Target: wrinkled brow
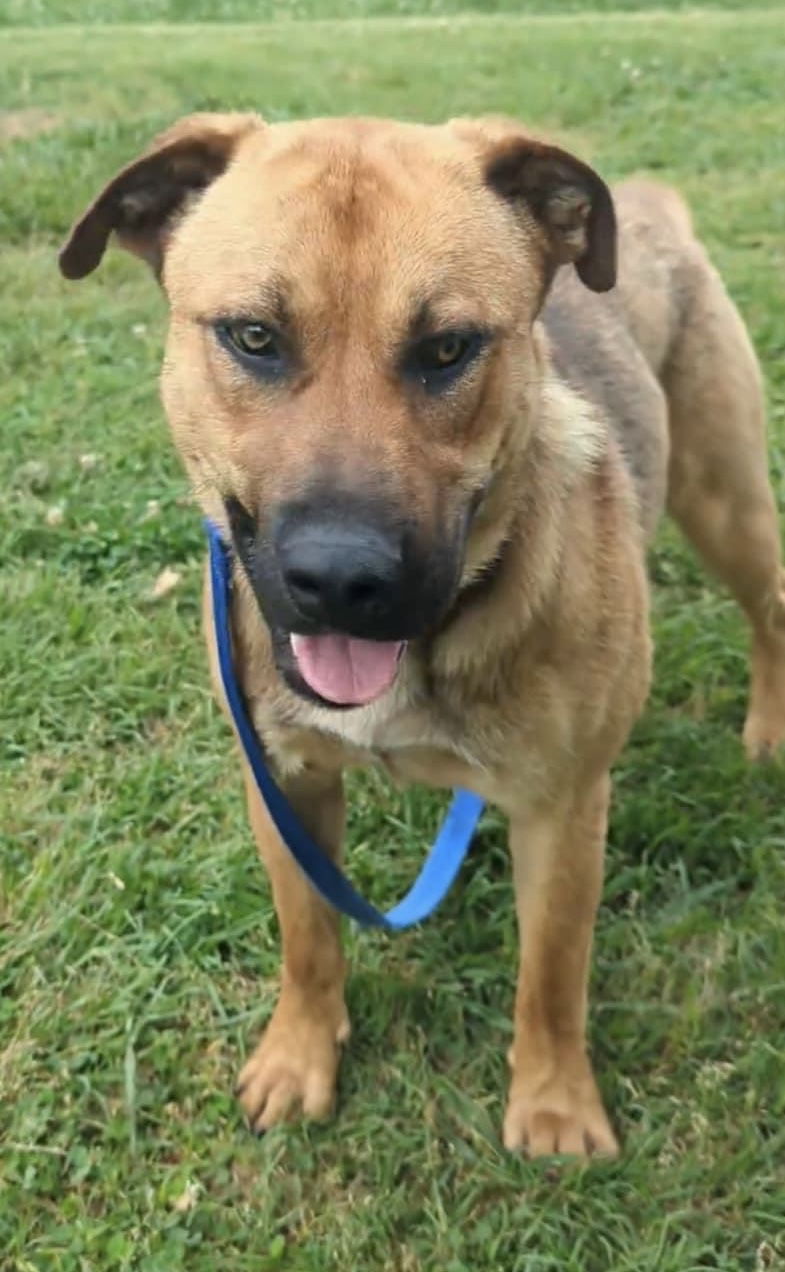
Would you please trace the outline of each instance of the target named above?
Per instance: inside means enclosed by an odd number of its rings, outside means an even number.
[[[446,293],[426,298],[421,297],[413,300],[409,320],[406,326],[406,342],[412,344],[448,330],[478,330],[488,335],[494,334],[495,328],[486,318],[478,313],[476,303]]]
[[[204,316],[208,321],[223,320],[253,320],[267,322],[282,331],[291,329],[294,323],[290,298],[290,291],[283,276],[277,275],[258,284],[249,283],[244,295],[234,300],[227,300],[220,308],[219,312]]]

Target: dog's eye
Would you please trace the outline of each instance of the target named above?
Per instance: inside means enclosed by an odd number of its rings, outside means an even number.
[[[424,368],[437,369],[446,369],[453,366],[461,360],[467,352],[470,344],[469,337],[451,333],[428,341],[420,346],[419,361]]]
[[[427,391],[437,392],[446,387],[463,372],[482,347],[484,340],[482,332],[456,331],[429,337],[417,343],[410,351],[407,361],[409,371],[415,376]]]
[[[279,358],[280,352],[275,336],[264,324],[257,322],[240,322],[227,324],[225,329],[229,340],[241,353],[254,358]]]
[[[261,321],[246,319],[226,319],[214,321],[213,326],[214,333],[219,343],[248,371],[264,380],[276,381],[286,376],[291,367],[291,354],[284,339],[274,330]]]

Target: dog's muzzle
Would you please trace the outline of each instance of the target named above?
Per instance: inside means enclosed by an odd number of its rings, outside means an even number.
[[[406,589],[403,546],[399,536],[382,533],[377,527],[360,523],[314,519],[286,522],[274,542],[282,580],[291,605],[301,619],[316,626],[324,634],[291,633],[291,648],[298,670],[310,688],[324,700],[341,705],[362,705],[377,698],[392,684],[403,648],[403,640],[389,634],[401,631]]]
[[[370,506],[350,494],[281,505],[263,529],[234,499],[226,501],[235,544],[272,634],[279,668],[292,688],[330,706],[359,706],[375,700],[392,685],[407,642],[434,629],[452,602],[460,575],[468,516],[459,519],[458,533],[447,536],[442,543],[426,546],[411,523],[388,507]]]

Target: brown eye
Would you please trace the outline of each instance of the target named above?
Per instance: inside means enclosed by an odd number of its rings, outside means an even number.
[[[434,342],[432,349],[432,355],[434,363],[442,368],[450,367],[460,360],[466,350],[468,342],[465,338],[452,334],[440,338]]]
[[[407,368],[428,392],[439,392],[459,377],[482,348],[487,336],[481,330],[467,331],[449,331],[424,339],[413,347],[407,360]]]
[[[424,371],[445,371],[455,366],[463,360],[471,346],[471,338],[459,333],[446,333],[440,336],[432,337],[422,342],[417,351],[417,360]]]
[[[289,373],[291,360],[281,336],[262,322],[247,320],[225,320],[214,323],[214,332],[219,342],[248,372],[267,380],[277,380]]]
[[[275,338],[269,329],[261,323],[249,322],[232,324],[228,327],[228,334],[233,344],[242,352],[253,357],[278,357],[278,351]]]

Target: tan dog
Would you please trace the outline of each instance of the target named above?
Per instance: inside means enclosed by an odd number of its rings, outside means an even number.
[[[521,948],[504,1142],[533,1154],[617,1151],[586,1053],[586,985],[603,856],[612,765],[645,701],[651,667],[643,548],[665,504],[744,609],[752,628],[752,688],[744,738],[752,757],[772,750],[785,734],[785,617],[778,526],[767,477],[760,378],[744,328],[674,192],[634,181],[611,194],[591,168],[504,121],[457,121],[436,129],[359,118],[267,126],[253,115],[203,115],[182,120],[112,181],[73,230],[60,260],[67,277],[82,277],[98,265],[110,235],[154,266],[172,305],[162,391],[175,439],[203,510],[233,541],[237,559],[233,633],[237,666],[246,697],[291,803],[326,851],[340,857],[344,818],[342,772],[350,763],[382,762],[400,779],[476,790],[508,814]],[[338,922],[282,847],[246,772],[250,820],[271,880],[283,941],[282,993],[263,1040],[240,1076],[240,1099],[258,1131],[298,1112],[323,1117],[333,1106],[339,1047],[349,1033]]]

